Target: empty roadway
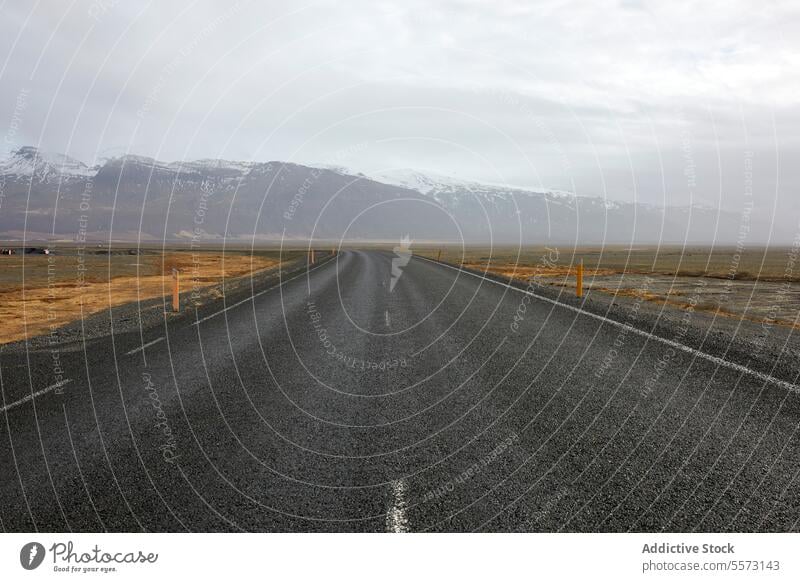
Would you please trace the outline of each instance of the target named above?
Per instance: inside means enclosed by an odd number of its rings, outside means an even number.
[[[391,286],[393,253],[348,250],[277,287],[254,290],[257,296],[148,329],[79,343],[60,350],[61,381],[54,378],[52,354],[47,349],[0,352],[3,397],[0,418],[0,526],[7,531],[530,531],[789,530],[798,528],[800,497],[797,393],[782,385],[589,315],[432,261],[414,257]]]

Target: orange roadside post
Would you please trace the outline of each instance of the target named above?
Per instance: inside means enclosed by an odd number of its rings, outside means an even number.
[[[576,295],[579,299],[583,296],[583,259],[581,259],[577,267],[576,284]]]
[[[179,273],[178,269],[173,267],[172,271],[173,279],[172,307],[174,312],[178,312],[180,310],[179,289]]]

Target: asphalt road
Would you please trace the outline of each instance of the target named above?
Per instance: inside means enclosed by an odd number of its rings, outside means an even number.
[[[797,531],[800,514],[800,454],[798,393],[787,387],[587,314],[415,256],[392,282],[392,253],[345,251],[305,273],[240,303],[221,304],[150,329],[60,347],[55,354],[50,349],[1,351],[2,411],[0,415],[0,527],[6,531],[692,531]]]

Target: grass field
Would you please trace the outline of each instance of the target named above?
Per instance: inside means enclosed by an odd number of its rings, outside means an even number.
[[[275,266],[280,262],[280,254],[274,250],[257,252],[206,250],[195,252],[176,250],[146,250],[139,254],[124,248],[115,248],[110,252],[93,249],[81,254],[76,248],[66,247],[50,255],[32,254],[18,254],[0,257],[0,318],[2,322],[0,343],[6,343],[46,333],[55,328],[94,313],[133,301],[141,301],[170,294],[172,289],[172,268],[179,268],[182,292],[216,285],[225,279],[234,278]],[[282,258],[292,258],[296,252]]]
[[[554,247],[494,248],[423,247],[414,249],[416,254],[437,258],[440,252],[442,261],[526,281],[534,278],[542,284],[574,289],[576,266],[582,259],[584,264],[584,286],[586,290],[624,297],[641,297],[647,301],[662,302],[678,309],[692,308],[727,316],[797,327],[800,310],[800,263],[797,248],[753,248],[740,251],[731,247],[668,247],[642,246],[631,248],[609,246],[605,247],[561,248]]]
[[[574,248],[544,247],[443,247],[412,246],[413,253],[444,261],[525,281],[535,278],[538,282],[574,292],[576,264],[583,259],[585,290],[620,297],[638,297],[679,309],[693,308],[726,316],[797,327],[800,310],[800,261],[796,265],[798,250],[787,248],[754,248],[738,252],[733,248],[688,247],[592,247]],[[80,255],[76,247],[56,248],[53,255],[21,254],[0,257],[0,344],[42,334],[62,325],[121,304],[164,296],[171,293],[173,267],[180,269],[182,291],[213,286],[226,279],[238,277],[278,265],[282,257],[278,250],[223,250],[211,247],[191,252],[186,250],[147,248],[137,253],[124,245],[110,249],[91,249]],[[282,254],[283,261],[302,255],[302,250]],[[364,245],[391,251],[393,245]]]

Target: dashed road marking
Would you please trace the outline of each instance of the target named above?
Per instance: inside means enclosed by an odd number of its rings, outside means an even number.
[[[388,311],[389,310],[385,310],[385,319],[386,327],[391,327],[390,318]]]
[[[405,498],[405,493],[408,487],[403,479],[391,481],[392,497],[392,505],[387,512],[386,521],[386,527],[388,532],[393,533],[408,533],[410,530],[408,520],[406,514],[407,504]]]
[[[0,413],[2,413],[12,409],[20,405],[30,401],[37,397],[45,394],[51,391],[69,384],[73,380],[67,379],[56,383],[48,387],[33,393],[17,401],[0,408]]]
[[[156,339],[130,351],[126,352],[126,355],[131,355],[141,351],[164,340],[166,337],[160,337]]]
[[[415,254],[415,257],[456,271],[509,289],[530,296],[534,298],[624,329],[648,339],[654,340],[713,363],[739,372],[748,374],[762,381],[774,384],[795,393],[800,392],[800,387],[791,383],[707,353],[666,338],[659,336],[624,323],[545,297],[538,295],[511,285],[464,270],[448,264],[434,261]]]

